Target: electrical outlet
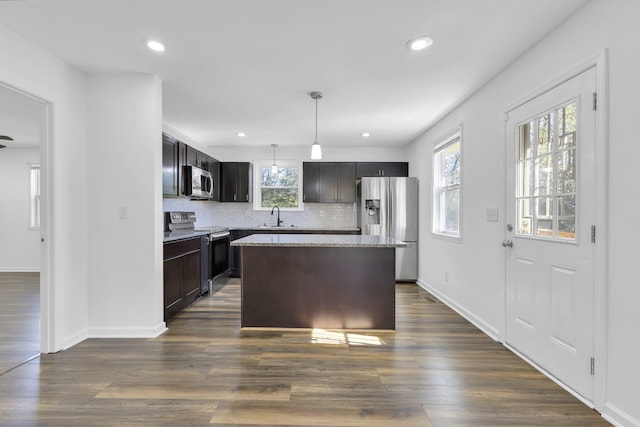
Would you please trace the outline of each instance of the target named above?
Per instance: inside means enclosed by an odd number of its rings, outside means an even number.
[[[444,275],[444,281],[447,282],[449,281],[449,272],[445,272]]]
[[[319,211],[319,216],[322,217],[324,216],[324,211],[322,210]]]

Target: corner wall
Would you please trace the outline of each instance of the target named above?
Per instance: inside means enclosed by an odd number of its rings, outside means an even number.
[[[161,82],[156,76],[144,74],[93,75],[89,79],[89,141],[88,158],[91,163],[89,205],[90,226],[89,231],[89,337],[154,337],[167,329],[163,320],[162,229],[162,150],[161,143],[162,137]]]
[[[640,2],[629,0],[594,0],[533,47],[493,80],[409,146],[410,174],[420,177],[420,240],[419,279],[495,338],[504,332],[504,253],[500,243],[504,237],[505,178],[504,173],[504,143],[500,134],[499,110],[517,99],[541,87],[605,49],[609,49],[609,205],[608,292],[608,342],[605,350],[607,361],[595,361],[607,379],[603,390],[596,390],[596,406],[608,420],[622,426],[639,426],[640,422],[637,387],[640,382],[640,370],[636,368],[640,355],[640,344],[636,325],[640,324],[640,313],[637,309],[640,294],[637,279],[635,248],[640,237],[640,230],[634,226],[640,206],[640,199],[634,196],[640,177],[637,166],[640,155],[636,125],[640,112],[637,96],[640,91],[640,58],[637,54],[637,42],[640,32],[636,19],[640,14]],[[463,121],[463,241],[459,244],[437,239],[430,234],[431,202],[432,145],[441,136]],[[487,207],[500,207],[500,222],[487,222],[485,217]]]
[[[42,352],[55,352],[76,344],[86,338],[88,325],[88,257],[87,253],[88,235],[86,122],[86,76],[58,58],[0,25],[0,55],[2,62],[0,69],[0,82],[8,85],[51,103],[50,130],[50,140],[41,153],[43,183],[46,193],[43,200],[48,209],[43,219],[42,230],[48,250],[48,259],[44,260],[41,280],[47,284],[42,292],[44,321]]]

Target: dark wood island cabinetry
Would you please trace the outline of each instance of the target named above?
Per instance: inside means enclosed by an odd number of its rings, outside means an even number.
[[[359,235],[361,231],[357,228],[346,228],[342,229],[336,228],[323,228],[301,227],[290,227],[283,226],[279,227],[267,227],[251,229],[252,228],[242,229],[230,229],[230,240],[233,241],[254,234],[270,234],[274,233],[283,234],[326,234],[349,235]],[[235,278],[240,277],[241,271],[241,251],[239,246],[230,246],[229,276]]]
[[[241,313],[241,327],[349,329],[395,329],[395,248],[406,246],[402,242],[378,236],[256,234],[234,241],[230,245],[240,247],[242,252]]]

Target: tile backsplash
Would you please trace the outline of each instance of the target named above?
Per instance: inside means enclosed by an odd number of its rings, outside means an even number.
[[[270,215],[270,211],[254,211],[250,203],[223,203],[203,201],[195,201],[179,198],[164,198],[163,203],[163,211],[194,211],[197,219],[196,227],[212,225],[234,227],[248,227],[266,225],[276,225],[276,215]],[[357,225],[356,204],[347,204],[309,203],[304,205],[304,211],[281,211],[280,216],[283,221],[282,225],[334,227],[353,227]]]

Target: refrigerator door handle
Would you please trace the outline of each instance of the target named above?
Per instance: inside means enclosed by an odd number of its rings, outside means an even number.
[[[391,180],[387,178],[387,184],[388,202],[387,206],[388,216],[388,220],[386,237],[392,237],[393,223],[393,207],[394,205],[393,194],[391,186]]]

